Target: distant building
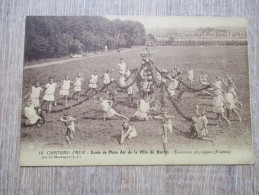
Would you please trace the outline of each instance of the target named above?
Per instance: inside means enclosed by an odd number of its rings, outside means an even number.
[[[159,30],[152,33],[157,40],[166,40],[172,38],[176,40],[186,39],[190,40],[205,39],[211,38],[212,39],[228,39],[230,38],[245,39],[247,38],[247,34],[244,28],[237,29],[233,29],[227,30],[228,29],[208,28],[201,28],[199,29],[188,30],[178,29],[169,30],[167,29],[163,30]]]

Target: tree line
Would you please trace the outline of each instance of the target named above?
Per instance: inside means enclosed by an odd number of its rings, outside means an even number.
[[[148,39],[149,41],[153,38],[150,34],[146,36],[144,26],[140,22],[132,21],[124,21],[117,19],[111,21],[101,16],[64,17],[46,16],[31,16],[26,18],[25,52],[25,60],[29,61],[47,58],[62,57],[73,54],[103,50],[106,45],[110,49],[116,49],[124,47],[131,47],[137,45],[144,45]]]

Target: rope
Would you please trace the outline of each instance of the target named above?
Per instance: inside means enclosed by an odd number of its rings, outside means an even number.
[[[171,100],[171,102],[177,111],[177,113],[188,121],[191,122],[192,120],[192,118],[184,114],[179,107],[177,102],[172,98],[174,97],[171,97],[168,90],[167,91],[168,95],[170,100]]]
[[[56,110],[52,110],[51,113],[57,113],[65,111],[63,110],[68,110],[73,107],[77,106],[85,102],[91,98],[92,97],[94,97],[92,96],[90,97],[88,97],[72,105],[66,106],[68,107],[58,109]],[[132,83],[131,83],[127,86],[123,88],[121,86],[120,88],[124,89],[128,89],[131,85],[133,85],[136,80],[137,80],[137,75],[136,77],[133,81]],[[136,69],[133,69],[131,74],[130,77],[134,72],[136,75],[136,71],[138,73],[143,69],[141,68],[139,72],[137,67]],[[108,84],[105,88],[101,89],[103,90],[107,88],[110,84]],[[47,111],[46,109],[42,109],[43,111]],[[118,85],[116,86],[119,87]]]
[[[212,88],[210,87],[212,86],[208,85],[202,88],[196,89],[197,88],[193,88],[189,86],[180,79],[177,79],[178,81],[184,85],[187,89],[191,90],[191,92],[199,92],[205,90],[209,88]],[[155,65],[153,65],[158,72],[159,72],[161,76],[167,79],[169,79],[169,77],[168,77],[162,73],[161,72]],[[175,78],[182,73],[179,72],[178,74],[172,77],[173,78]]]
[[[178,114],[188,121],[191,122],[192,120],[192,118],[184,114],[182,110],[180,109],[178,105],[179,105],[170,94],[167,88],[166,91],[170,100],[172,104],[175,108]],[[182,81],[179,79],[178,79],[183,85],[189,89],[190,89],[194,92],[196,92],[201,91],[210,87],[211,86],[207,86],[201,89],[197,89],[191,88]],[[155,67],[156,71],[158,71],[162,77],[169,79],[168,78],[168,77],[162,74],[160,70],[154,65],[153,66]],[[172,77],[173,78],[177,77],[177,76],[182,73],[179,72],[178,74]],[[181,95],[180,96],[184,93],[182,92],[180,92]]]
[[[136,75],[134,80],[128,85],[124,87],[121,87],[119,86],[117,87],[123,90],[126,90],[136,82],[138,78],[138,75],[143,68],[142,66],[141,68],[138,72],[138,69],[133,69],[133,70],[135,74]],[[127,80],[131,77],[132,74],[133,76],[133,71],[130,76]]]
[[[140,75],[138,75],[143,68],[143,65],[139,70],[138,68],[132,69],[130,76],[127,80],[133,75],[134,72],[135,76],[135,77],[133,81],[128,85],[124,87],[121,87],[117,85],[118,88],[126,90],[136,82],[139,77],[138,76]],[[173,98],[174,97],[171,97],[168,90],[166,89],[167,92],[170,100],[171,100],[171,102],[177,111],[179,115],[180,115],[188,121],[191,121],[191,118],[185,115],[180,109],[178,105]],[[77,106],[85,102],[91,98],[93,96],[85,98],[81,101],[79,101],[76,103],[72,105],[68,106],[64,108],[56,109],[58,110],[53,110],[52,113],[57,113],[65,111],[63,110],[68,110],[73,107]],[[190,87],[181,80],[179,78],[178,81],[184,85],[187,89],[191,90],[191,92],[199,92],[206,89],[210,88],[210,85],[208,85],[200,89],[198,89]],[[167,79],[170,79],[165,75],[163,75],[159,69],[152,63],[152,65],[155,69],[155,70],[161,74],[161,76]],[[182,91],[179,95],[178,93],[178,99],[180,94],[180,98],[181,97],[184,91]],[[178,74],[172,77],[173,78],[174,78],[180,74],[179,72]],[[103,90],[109,86],[109,84],[103,89],[101,90]],[[152,71],[153,78],[155,78],[153,74],[153,72]],[[44,109],[42,110],[46,111],[48,110]],[[161,92],[162,93],[163,89]]]
[[[212,88],[210,87],[212,86],[208,85],[204,87],[199,89],[193,88],[189,86],[181,80],[179,78],[179,82],[180,82],[188,89],[192,91],[190,92],[199,92],[205,90],[209,88]]]
[[[90,99],[90,97],[88,97],[82,100],[83,101],[78,101],[78,102],[72,105],[68,106],[64,108],[61,108],[56,110],[52,110],[51,113],[57,113],[65,111],[63,110],[68,110],[73,107],[77,106]],[[46,109],[42,109],[44,111],[48,111]],[[45,101],[44,103],[46,103]]]

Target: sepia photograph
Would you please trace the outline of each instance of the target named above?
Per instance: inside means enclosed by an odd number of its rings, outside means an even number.
[[[21,137],[20,166],[72,166],[95,165],[160,165],[237,164],[252,164],[254,160],[253,139],[251,124],[249,71],[247,36],[247,22],[245,18],[233,17],[176,17],[146,16],[27,16],[26,21],[24,52],[23,85],[21,113]]]

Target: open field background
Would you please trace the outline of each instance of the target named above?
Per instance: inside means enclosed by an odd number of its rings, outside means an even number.
[[[195,87],[199,89],[199,75],[203,69],[214,82],[216,74],[224,78],[224,73],[229,73],[233,78],[241,93],[240,100],[244,105],[241,115],[243,122],[238,122],[237,117],[232,115],[231,120],[232,126],[228,127],[224,124],[217,126],[216,116],[212,111],[212,98],[188,92],[184,93],[183,97],[184,101],[180,104],[183,112],[189,116],[195,116],[195,104],[198,104],[208,111],[208,118],[211,125],[208,126],[210,136],[217,141],[215,143],[198,140],[188,139],[190,123],[185,121],[176,111],[170,101],[167,102],[167,111],[176,117],[173,121],[174,127],[174,133],[169,135],[169,142],[166,147],[170,151],[177,149],[228,149],[232,148],[239,149],[247,149],[251,148],[251,131],[249,105],[249,81],[247,61],[247,48],[244,46],[214,46],[212,47],[158,47],[152,48],[155,52],[154,59],[155,65],[161,69],[165,69],[172,70],[175,65],[183,72],[183,77],[186,81],[186,72],[190,64],[195,72]],[[137,138],[126,141],[124,145],[119,145],[118,140],[120,135],[122,119],[104,121],[100,120],[90,120],[85,118],[102,116],[101,108],[91,99],[69,110],[71,115],[77,118],[76,131],[74,135],[74,139],[71,143],[71,148],[79,148],[87,150],[99,148],[116,149],[158,149],[163,150],[163,147],[160,136],[162,131],[159,122],[154,120],[146,122],[131,122],[132,125],[136,127],[138,134]],[[124,58],[129,68],[136,68],[140,66],[140,50],[134,50],[123,53],[117,53],[78,60],[57,65],[53,65],[46,67],[24,70],[24,79],[23,94],[27,93],[35,80],[39,80],[42,84],[46,84],[50,76],[54,77],[57,82],[64,78],[64,74],[68,74],[73,81],[77,73],[81,72],[86,80],[84,87],[85,90],[91,74],[97,69],[100,75],[107,69],[116,69],[111,77],[118,78],[118,70],[117,66],[120,56]],[[62,112],[57,113],[46,113],[46,124],[39,128],[35,127],[25,128],[24,126],[21,133],[23,146],[27,151],[29,145],[32,149],[39,148],[68,148],[65,142],[65,127],[58,121],[62,116]],[[130,107],[125,101],[127,96],[121,92],[119,95],[119,104],[116,109],[120,113],[129,117],[133,115],[137,107]],[[159,98],[159,89],[157,89],[156,97]],[[60,89],[57,89],[56,96],[58,96]],[[69,104],[76,103],[70,99]],[[101,79],[98,86],[102,86]],[[53,109],[60,109],[62,105]],[[71,88],[71,95],[73,92],[73,88]],[[154,115],[159,114],[150,112]],[[139,98],[137,95],[135,101]]]

